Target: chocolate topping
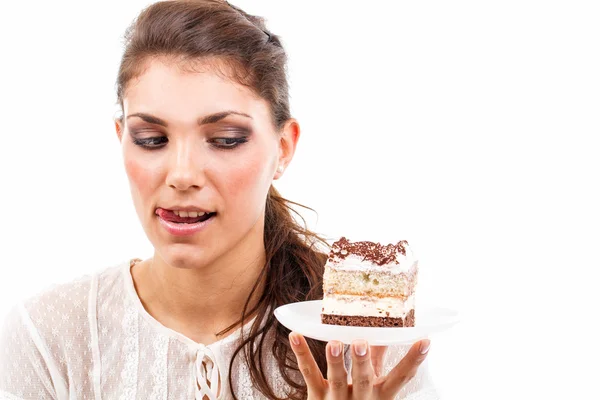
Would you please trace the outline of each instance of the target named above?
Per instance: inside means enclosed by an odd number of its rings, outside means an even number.
[[[391,263],[396,264],[400,264],[396,257],[397,252],[406,255],[406,251],[405,247],[409,243],[405,240],[400,241],[396,244],[382,245],[378,243],[367,241],[351,242],[344,237],[333,243],[331,251],[329,255],[329,260],[332,261],[336,257],[344,260],[349,254],[353,254],[380,266]]]

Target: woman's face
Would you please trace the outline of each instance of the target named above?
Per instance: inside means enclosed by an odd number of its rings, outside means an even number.
[[[136,211],[146,233],[161,258],[170,265],[184,267],[198,267],[208,264],[253,238],[262,244],[265,199],[272,181],[282,175],[277,166],[285,167],[292,158],[299,132],[297,122],[290,120],[281,133],[276,132],[271,119],[269,104],[256,96],[247,88],[212,72],[210,68],[204,68],[202,72],[185,72],[175,64],[153,59],[140,77],[129,82],[123,100],[123,124],[117,122],[117,133],[121,141],[124,162]],[[158,214],[167,210],[177,210],[187,205],[213,214],[197,232],[183,236],[170,233],[163,225]]]

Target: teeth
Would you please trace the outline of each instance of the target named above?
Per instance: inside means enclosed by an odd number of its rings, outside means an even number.
[[[194,218],[203,216],[207,213],[203,212],[199,212],[191,211],[189,212],[185,211],[173,210],[174,213],[179,216],[184,218],[189,217]]]

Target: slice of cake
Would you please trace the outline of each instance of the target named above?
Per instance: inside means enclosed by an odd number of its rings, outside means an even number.
[[[415,323],[415,288],[417,281],[418,263],[406,241],[385,245],[368,241],[352,242],[343,237],[333,244],[326,264],[323,280],[323,291],[324,295],[321,318],[323,323],[337,325],[381,327],[413,327]]]

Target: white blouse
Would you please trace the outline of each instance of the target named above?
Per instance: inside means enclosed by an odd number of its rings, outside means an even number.
[[[266,399],[253,386],[242,354],[238,355],[230,372],[229,363],[240,338],[242,327],[223,339],[208,345],[198,343],[158,322],[144,309],[133,284],[130,268],[141,259],[132,259],[64,284],[56,285],[14,306],[5,321],[0,336],[0,400],[47,399],[71,400],[80,399],[107,400],[111,399],[130,400],[232,399],[229,390],[229,374],[231,374],[234,390],[240,400],[251,399]],[[427,359],[420,367],[418,373],[396,398],[408,400],[435,400],[440,399],[427,372]],[[289,388],[281,376],[273,356],[268,354],[266,373],[277,396],[284,397]],[[386,374],[406,353],[411,346],[402,345],[388,348],[385,369]],[[221,387],[218,398],[216,385],[210,384],[221,381]],[[249,321],[243,328],[248,329],[253,321]]]

